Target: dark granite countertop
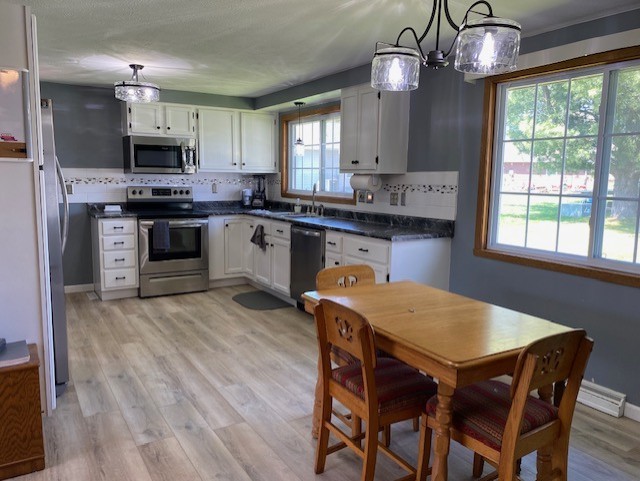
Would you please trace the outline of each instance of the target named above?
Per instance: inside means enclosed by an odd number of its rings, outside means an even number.
[[[286,208],[291,206],[285,203],[274,203],[266,209],[248,209],[243,207],[237,202],[226,202],[194,202],[194,208],[198,213],[217,216],[226,215],[249,215],[279,221],[283,221],[302,226],[322,228],[329,230],[393,241],[403,241],[434,238],[448,238],[453,237],[454,221],[378,214],[372,214],[331,209],[327,209],[325,216],[291,216],[292,212]],[[104,213],[104,204],[88,204],[88,212],[90,216],[98,218],[113,218],[136,217],[135,212],[127,211],[126,204],[122,204],[122,213]]]

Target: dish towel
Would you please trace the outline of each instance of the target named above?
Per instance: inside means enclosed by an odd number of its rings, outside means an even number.
[[[165,220],[155,220],[153,224],[153,231],[152,236],[153,250],[162,251],[168,251],[170,248],[170,236],[169,221]]]
[[[264,231],[264,227],[262,224],[258,224],[250,240],[251,242],[260,247],[261,250],[266,251],[266,247],[267,245]]]

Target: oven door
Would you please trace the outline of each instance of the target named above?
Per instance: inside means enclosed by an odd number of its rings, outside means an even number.
[[[154,220],[140,219],[138,223],[139,229],[139,248],[140,274],[170,273],[208,269],[208,218],[197,218],[195,219],[160,219],[168,222],[169,234],[169,242],[168,249],[154,249],[153,234]]]

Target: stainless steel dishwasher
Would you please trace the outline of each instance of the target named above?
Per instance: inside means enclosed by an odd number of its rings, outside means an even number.
[[[300,297],[302,293],[311,290],[315,290],[315,279],[317,272],[324,268],[325,230],[296,226],[292,226],[291,231],[291,285],[290,296],[300,304],[302,302]]]

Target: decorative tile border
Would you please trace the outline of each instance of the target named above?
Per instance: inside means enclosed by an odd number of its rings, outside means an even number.
[[[396,184],[392,185],[386,183],[382,185],[382,189],[388,192],[417,192],[428,193],[451,194],[457,194],[458,190],[458,186],[456,185],[410,184]]]

